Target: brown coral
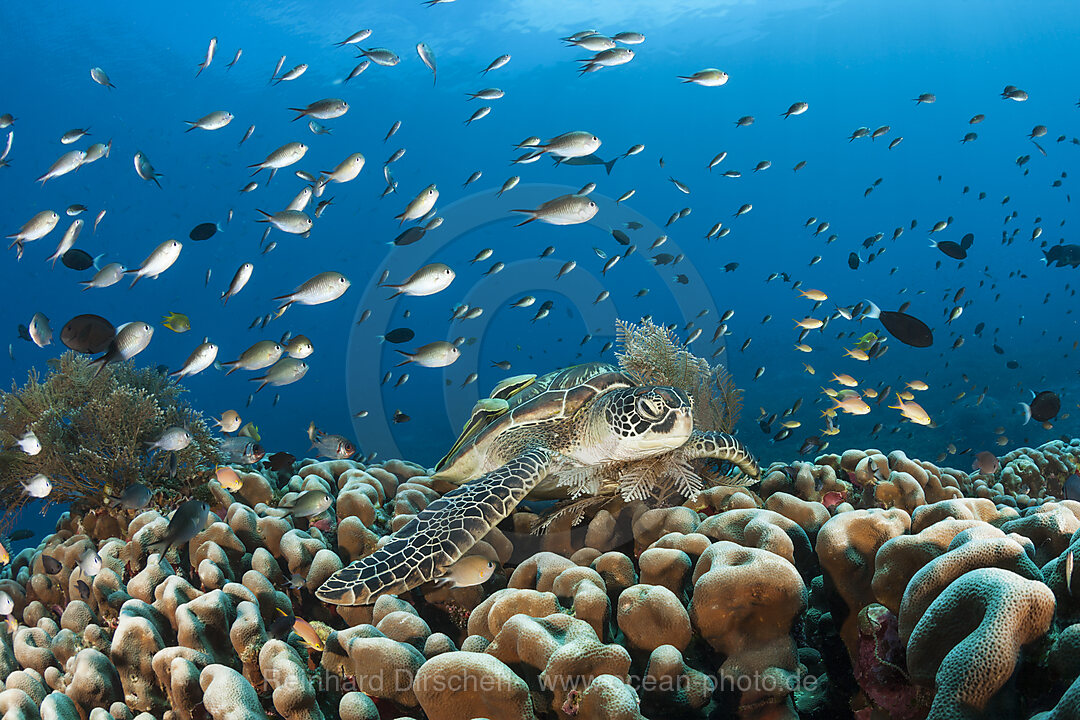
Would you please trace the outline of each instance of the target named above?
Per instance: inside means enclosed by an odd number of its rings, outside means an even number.
[[[0,394],[0,444],[7,446],[28,431],[35,432],[43,449],[33,457],[17,451],[0,452],[0,503],[6,508],[0,530],[7,532],[27,498],[18,483],[42,472],[52,480],[53,489],[48,502],[89,502],[96,507],[107,492],[118,494],[129,485],[140,482],[172,498],[218,461],[217,446],[200,414],[181,400],[184,388],[156,370],[125,363],[109,366],[97,375],[88,358],[69,351],[60,357],[44,377],[32,369],[26,384]],[[168,426],[186,427],[193,439],[186,449],[172,453],[148,453],[146,443],[156,440]],[[176,460],[175,478],[170,478],[169,462]]]

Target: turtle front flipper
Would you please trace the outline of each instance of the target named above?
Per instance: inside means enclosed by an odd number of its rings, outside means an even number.
[[[728,485],[751,485],[759,479],[760,469],[757,460],[738,439],[731,435],[723,432],[695,430],[679,451],[683,459],[689,460],[701,458],[707,458],[730,462],[737,466],[742,472],[742,476],[721,478],[720,483]]]
[[[556,454],[542,448],[533,448],[525,451],[506,464],[458,488],[436,500],[392,536],[390,540],[371,554],[353,562],[327,579],[315,594],[325,602],[341,605],[365,605],[374,603],[379,594],[399,594],[439,577],[493,527],[512,512],[521,500],[551,471]]]

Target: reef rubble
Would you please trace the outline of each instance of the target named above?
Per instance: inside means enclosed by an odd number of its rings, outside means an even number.
[[[679,507],[652,507],[635,500],[599,510],[579,524],[562,519],[535,533],[545,508],[525,504],[472,548],[499,568],[485,584],[462,587],[426,585],[402,597],[382,596],[370,606],[331,606],[312,594],[334,571],[367,554],[448,489],[413,462],[300,461],[286,471],[235,465],[242,486],[233,493],[209,479],[210,523],[189,541],[160,553],[172,507],[128,511],[114,506],[68,512],[38,545],[15,554],[0,575],[0,589],[14,601],[9,620],[0,630],[0,712],[5,720],[245,720],[275,716],[291,720],[374,720],[378,718],[530,720],[678,718],[1053,719],[1080,717],[1080,608],[1072,560],[1080,550],[1080,503],[1062,497],[1064,480],[1080,468],[1080,439],[1011,451],[995,474],[969,473],[910,458],[902,451],[850,450],[804,462],[771,464],[755,487],[710,487]],[[280,511],[307,490],[326,490],[335,500],[325,513],[301,519]],[[91,578],[79,562],[96,549],[102,566]]]

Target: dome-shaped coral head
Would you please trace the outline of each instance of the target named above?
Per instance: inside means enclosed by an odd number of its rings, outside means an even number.
[[[579,444],[579,449],[572,454],[576,459],[586,463],[599,463],[639,459],[667,452],[684,445],[693,430],[692,399],[682,390],[665,386],[644,386],[615,390],[602,396],[587,411],[594,414],[594,421],[585,423],[582,430],[594,436]]]

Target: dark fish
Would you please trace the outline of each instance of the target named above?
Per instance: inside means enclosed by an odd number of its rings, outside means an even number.
[[[569,158],[553,157],[556,165],[560,165],[564,164],[568,165],[579,166],[600,165],[604,166],[607,174],[609,175],[619,157],[615,157],[610,161],[604,161],[593,153],[589,155]]]
[[[80,595],[83,600],[89,600],[91,595],[91,590],[88,584],[84,581],[80,579],[76,584]]]
[[[879,320],[888,332],[902,342],[913,347],[930,347],[933,343],[933,335],[931,329],[920,320],[904,312],[883,311],[871,302],[868,302],[869,307],[864,316]]]
[[[408,328],[397,328],[386,333],[382,338],[387,342],[397,344],[404,343],[412,340],[415,336],[414,331]]]
[[[68,348],[80,353],[89,354],[96,354],[107,350],[116,334],[116,330],[110,322],[104,318],[93,314],[83,314],[75,317],[68,321],[62,329],[60,335],[62,343]]]
[[[992,346],[996,354],[1004,354],[1004,349],[997,345],[998,344],[993,344]]]
[[[189,234],[190,239],[194,241],[203,241],[209,239],[217,233],[219,228],[216,223],[202,223],[193,228]]]
[[[1065,499],[1080,501],[1080,475],[1073,473],[1066,480],[1063,486]]]
[[[41,556],[43,568],[47,574],[54,575],[60,572],[62,568],[62,564],[55,558],[49,555],[43,554]]]
[[[857,253],[853,252],[849,254],[847,263],[850,269],[854,270],[858,269],[860,263],[860,259]]]
[[[803,442],[798,451],[802,456],[818,450],[823,447],[824,443],[819,436],[808,436]]]
[[[1070,244],[1066,245],[1060,244],[1050,248],[1050,250],[1044,250],[1044,261],[1048,266],[1061,267],[1070,266],[1074,268],[1080,267],[1080,245]]]
[[[739,263],[734,262],[723,265],[723,267],[725,272],[733,272],[739,267]]]
[[[965,251],[970,248],[974,241],[974,237],[973,233],[968,233],[963,236],[961,240],[960,245]]]
[[[950,258],[961,260],[965,259],[967,255],[966,249],[962,245],[952,241],[932,241],[930,246],[938,249]]]
[[[33,342],[29,332],[28,327],[24,324],[19,324],[17,327],[17,333],[20,339],[29,342]]]
[[[401,423],[408,422],[411,418],[406,414],[399,410],[395,410],[393,417],[393,421],[396,423]]]
[[[773,442],[777,442],[785,440],[792,435],[792,430],[789,428],[783,428],[772,438]]]
[[[282,616],[274,621],[267,630],[268,634],[271,638],[284,641],[290,634],[295,623],[295,616],[282,613]],[[279,609],[279,613],[283,612]]]
[[[1006,363],[1006,368],[1015,370],[1019,368],[1020,364],[1015,360],[1011,360]]]
[[[1042,391],[1035,394],[1033,399],[1028,403],[1020,403],[1024,410],[1025,424],[1030,420],[1034,419],[1038,422],[1046,422],[1056,417],[1061,407],[1061,402],[1059,396],[1052,391]]]
[[[272,471],[277,472],[290,469],[296,460],[295,456],[285,452],[277,452],[265,459],[268,466]]]
[[[127,487],[120,496],[112,497],[122,508],[134,510],[144,508],[149,504],[152,494],[151,490],[145,485],[140,483],[136,483]]]
[[[421,226],[414,226],[407,229],[401,233],[394,239],[393,244],[397,246],[406,246],[417,242],[423,238],[426,232]]]
[[[972,469],[985,474],[995,474],[1000,467],[1000,463],[998,459],[994,454],[987,451],[981,451],[976,456],[972,464]]]
[[[207,503],[196,500],[189,500],[180,505],[171,518],[164,538],[148,546],[152,548],[164,546],[163,552],[176,545],[188,542],[204,529],[207,523],[210,509]]]
[[[29,539],[34,536],[34,531],[27,529],[22,529],[12,532],[7,538],[9,541],[14,542]]]
[[[78,271],[86,270],[94,266],[94,259],[87,253],[81,249],[75,248],[68,251],[61,256],[61,262],[68,268]]]
[[[622,231],[617,229],[613,229],[611,233],[614,239],[621,244],[625,246],[629,245],[631,241],[629,237],[626,233]]]

